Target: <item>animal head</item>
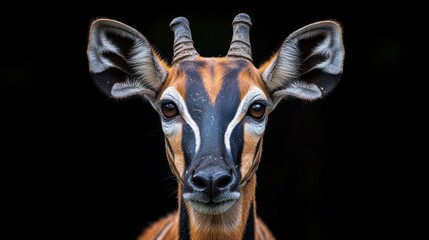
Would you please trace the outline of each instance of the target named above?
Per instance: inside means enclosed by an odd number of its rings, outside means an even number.
[[[189,208],[203,214],[216,215],[226,212],[249,191],[254,194],[254,176],[261,159],[262,142],[269,115],[283,99],[297,98],[309,101],[322,98],[332,91],[339,82],[343,68],[344,52],[341,27],[336,21],[321,21],[306,26],[290,34],[283,42],[275,54],[266,62],[258,67],[253,64],[249,32],[252,24],[248,14],[238,14],[232,23],[233,29],[232,40],[228,53],[223,57],[201,57],[194,47],[188,20],[181,16],[171,22],[170,27],[174,33],[174,54],[171,64],[163,60],[144,36],[137,30],[120,22],[108,19],[98,19],[92,23],[89,34],[89,43],[87,51],[90,73],[97,87],[108,96],[115,98],[124,98],[137,95],[147,99],[159,115],[165,138],[165,145],[168,162],[180,185],[179,193]]]

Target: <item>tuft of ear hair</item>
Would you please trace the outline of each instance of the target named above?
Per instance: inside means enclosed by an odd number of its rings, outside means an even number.
[[[272,94],[275,105],[281,100],[290,97],[294,97],[306,100],[315,100],[323,97],[333,90],[340,80],[343,69],[343,65],[345,52],[343,44],[342,28],[338,22],[329,20],[312,23],[294,32],[288,36],[274,56],[260,67],[260,71],[263,79],[266,83]]]
[[[133,28],[117,21],[109,19],[99,19],[94,21],[91,25],[89,33],[89,41],[87,51],[90,73],[97,87],[105,94],[111,97],[118,98],[123,98],[134,95],[141,95],[149,99],[152,103],[167,76],[168,68],[167,64],[158,56],[147,39],[139,32]]]

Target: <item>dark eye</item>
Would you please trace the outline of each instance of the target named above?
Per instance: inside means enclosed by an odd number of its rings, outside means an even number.
[[[162,114],[167,118],[171,118],[177,115],[178,115],[179,112],[177,106],[172,102],[164,102],[166,103],[162,103],[161,108]]]
[[[248,112],[249,115],[256,119],[261,119],[263,118],[265,114],[265,110],[266,108],[264,104],[257,102],[255,102],[249,107]]]

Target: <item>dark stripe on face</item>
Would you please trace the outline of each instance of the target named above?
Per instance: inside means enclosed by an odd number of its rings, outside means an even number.
[[[179,240],[190,240],[190,233],[189,220],[189,216],[186,210],[186,208],[184,204],[184,200],[182,199],[180,207],[179,229]]]
[[[189,62],[185,62],[180,66],[181,70],[186,72],[186,95],[185,99],[188,110],[191,116],[198,126],[201,134],[201,142],[198,156],[190,156],[196,149],[190,146],[190,142],[186,138],[186,134],[184,137],[183,148],[189,159],[196,159],[199,161],[203,156],[222,157],[230,166],[235,164],[239,153],[234,153],[234,156],[227,156],[224,140],[224,135],[228,125],[235,115],[240,102],[240,94],[238,80],[238,75],[241,70],[240,66],[235,65],[234,67],[225,64],[224,79],[222,86],[215,101],[214,105],[212,105],[203,81],[211,81],[214,79],[202,79],[199,68],[204,67],[213,67],[211,62],[199,63]],[[238,130],[233,138],[243,138],[242,131]],[[234,147],[234,151],[241,151],[242,147]],[[190,165],[198,164],[197,162]],[[220,74],[214,72],[212,74]]]
[[[243,240],[254,240],[255,238],[255,223],[254,208],[254,204],[252,202],[251,207],[250,207],[245,230],[243,237]]]
[[[242,160],[242,154],[244,142],[244,122],[240,122],[234,129],[231,134],[230,139],[231,151],[232,157],[235,161],[235,164],[237,168],[237,173],[240,180],[242,176],[242,174],[239,168],[240,168]]]
[[[195,134],[191,127],[191,126],[184,122],[182,134],[182,148],[184,152],[185,169],[189,168],[190,163],[190,159],[194,158],[196,145],[195,140]],[[186,173],[181,173],[184,174]]]

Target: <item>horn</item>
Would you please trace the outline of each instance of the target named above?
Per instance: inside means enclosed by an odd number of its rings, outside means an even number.
[[[252,61],[251,45],[250,43],[249,32],[252,25],[250,17],[246,14],[240,12],[234,19],[232,23],[233,29],[233,35],[230,47],[227,56],[235,58],[243,58]]]
[[[184,17],[178,17],[174,19],[170,24],[170,28],[174,33],[174,44],[173,48],[174,52],[172,64],[179,62],[183,60],[189,60],[194,58],[199,55],[193,46],[193,42],[189,25],[189,21]]]

